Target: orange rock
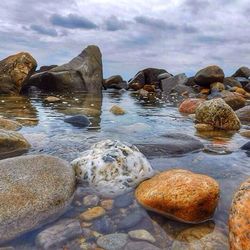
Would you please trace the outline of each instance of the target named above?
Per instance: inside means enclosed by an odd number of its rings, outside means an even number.
[[[90,221],[94,219],[98,218],[104,215],[105,214],[105,210],[101,207],[94,207],[90,209],[89,209],[86,211],[80,214],[80,219],[84,220],[85,221]]]
[[[237,87],[235,91],[235,92],[240,94],[244,96],[247,92],[242,88]]]
[[[143,88],[144,84],[140,83],[133,83],[129,85],[130,88],[134,90],[139,90]]]
[[[148,85],[144,85],[143,89],[149,92],[155,92],[155,85],[150,85],[146,84]]]
[[[185,100],[180,104],[179,108],[179,112],[191,114],[195,113],[196,108],[198,107],[200,103],[204,102],[204,99],[196,98],[189,98]]]
[[[242,183],[239,189],[235,194],[232,203],[229,218],[229,235],[230,249],[233,250],[241,250],[250,249],[250,178],[243,183]]]
[[[148,210],[154,211],[173,219],[184,222],[191,223],[199,223],[207,220],[211,218],[217,205],[219,196],[219,185],[214,179],[208,176],[194,173],[190,171],[179,169],[172,169],[174,170],[165,171],[157,175],[152,178],[141,183],[135,191],[135,195],[139,203]]]
[[[202,89],[201,89],[200,93],[203,94],[209,95],[208,94],[210,93],[210,89],[208,88],[204,88]]]

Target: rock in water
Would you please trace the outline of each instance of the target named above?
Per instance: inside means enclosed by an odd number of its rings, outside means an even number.
[[[199,223],[207,220],[212,217],[218,202],[219,196],[219,186],[217,182],[209,176],[193,173],[190,171],[178,169],[172,169],[174,170],[165,171],[157,175],[152,178],[141,183],[136,189],[135,196],[140,204],[147,209],[164,215],[169,218],[188,223]]]
[[[118,250],[123,249],[123,248],[126,244],[128,240],[128,235],[123,233],[113,233],[115,234],[110,234],[99,237],[97,241],[98,246],[99,246],[106,250]]]
[[[250,249],[250,237],[249,235],[250,229],[250,179],[249,177],[245,182],[242,183],[239,189],[235,194],[232,203],[229,218],[229,235],[230,249],[241,250],[246,249]]]
[[[102,67],[102,56],[100,50],[97,46],[90,45],[81,52],[81,54],[71,60],[70,62],[54,68],[47,71],[35,74],[31,78],[29,82],[28,81],[29,86],[33,85],[38,87],[46,91],[79,91],[77,90],[86,91],[93,93],[100,94],[102,89],[103,74]]]
[[[10,130],[17,131],[15,130],[20,130],[22,127],[23,126],[19,123],[15,121],[10,120],[8,119],[0,118],[0,129]]]
[[[215,82],[220,82],[222,83],[224,79],[224,74],[223,70],[219,67],[215,65],[213,65],[202,69],[196,73],[194,80],[199,86],[208,87],[210,87],[210,83],[211,84]]]
[[[49,222],[58,215],[65,211],[70,202],[75,189],[75,177],[74,172],[70,165],[66,162],[58,158],[46,155],[34,155],[30,156],[24,156],[7,159],[0,161],[0,243],[10,240],[24,233]]]
[[[36,61],[30,54],[25,52],[22,52],[8,57],[1,61],[0,62],[0,94],[19,94],[23,86],[35,70],[37,66],[37,62]]]
[[[124,109],[121,107],[117,105],[113,105],[110,110],[110,112],[111,112],[115,115],[124,115],[126,113]]]
[[[89,120],[86,116],[82,115],[75,115],[77,116],[70,117],[65,119],[64,121],[67,123],[69,123],[73,125],[73,126],[80,127],[86,127],[90,125],[90,121]]]
[[[216,98],[218,99],[214,99],[207,101],[206,101],[199,105],[196,110],[196,119],[198,123],[208,124],[213,126],[214,128],[228,130],[239,130],[241,125],[239,120],[237,116],[233,110],[230,106],[226,104],[224,100],[220,98]]]
[[[236,113],[241,122],[245,123],[249,123],[250,121],[250,105],[246,106],[242,108],[237,110]]]
[[[196,108],[203,102],[204,102],[204,99],[198,98],[189,98],[185,100],[180,104],[179,108],[179,112],[184,113],[191,114],[195,113]]]
[[[86,181],[94,188],[104,195],[112,196],[121,194],[131,189],[143,180],[144,180],[152,176],[154,172],[144,155],[140,153],[136,147],[122,143],[118,141],[104,140],[93,145],[90,150],[84,152],[83,156],[73,161],[71,164],[75,168],[76,174],[81,180]]]
[[[0,129],[0,159],[1,159],[12,156],[16,156],[21,154],[25,152],[30,148],[30,144],[29,143],[21,134],[17,132]]]

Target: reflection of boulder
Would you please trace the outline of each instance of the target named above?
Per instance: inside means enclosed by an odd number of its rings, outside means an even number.
[[[22,52],[8,57],[1,61],[0,62],[0,94],[18,94],[20,91],[22,87],[30,76],[34,71],[37,65],[36,60],[28,53]]]
[[[23,96],[2,96],[1,99],[2,102],[0,108],[0,115],[7,118],[16,120],[17,121],[23,125],[32,126],[32,125],[36,125],[38,124],[37,111],[28,98]]]
[[[102,68],[102,56],[100,50],[97,46],[90,45],[80,53],[77,57],[73,58],[70,62],[43,72],[35,74],[31,77],[28,83],[28,86],[33,85],[38,87],[46,91],[73,91],[77,90],[86,91],[93,93],[100,93],[102,88],[103,75]]]

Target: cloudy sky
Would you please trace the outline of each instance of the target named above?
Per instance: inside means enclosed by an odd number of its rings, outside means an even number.
[[[0,59],[20,51],[28,51],[35,57],[39,65],[61,64],[68,61],[79,53],[89,44],[95,44],[99,46],[103,55],[104,73],[106,77],[115,74],[120,74],[127,80],[139,70],[146,67],[156,67],[163,68],[174,74],[185,72],[191,75],[204,66],[211,64],[219,64],[227,74],[231,74],[238,67],[242,65],[250,66],[250,9],[249,0],[132,0],[44,0],[40,1],[28,0],[0,0]]]

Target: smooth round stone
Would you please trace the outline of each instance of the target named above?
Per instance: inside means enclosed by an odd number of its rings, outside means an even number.
[[[248,142],[241,147],[242,150],[246,150],[249,151],[250,149],[250,141]]]
[[[75,170],[77,176],[83,181],[85,181],[92,187],[100,193],[107,196],[116,196],[129,191],[139,183],[144,180],[154,175],[154,172],[150,164],[143,154],[140,153],[138,149],[134,146],[122,143],[118,141],[104,140],[93,145],[90,150],[84,152],[82,156],[71,163]]]
[[[129,242],[124,249],[125,250],[159,250],[161,249],[145,241],[140,241],[142,242]]]
[[[250,249],[249,225],[250,219],[250,178],[248,178],[245,182],[244,181],[234,195],[231,206],[229,217],[229,235],[230,249]]]
[[[93,206],[97,206],[99,202],[100,199],[99,198],[97,195],[87,195],[87,196],[83,198],[83,205],[88,207]]]
[[[185,100],[180,104],[179,108],[179,112],[184,113],[191,114],[195,113],[196,108],[203,102],[204,102],[204,99],[198,98],[189,98]]]
[[[190,171],[179,169],[175,169],[171,170],[165,171],[143,182],[138,186],[135,192],[135,196],[140,204],[147,209],[158,213],[175,220],[188,223],[199,223],[207,220],[212,217],[218,202],[219,196],[219,185],[214,179],[208,176],[194,173]]]
[[[217,229],[214,229],[214,227],[209,225],[199,225],[201,226],[197,226],[186,229],[177,235],[176,240],[174,241],[171,249],[174,250],[188,250],[209,249],[216,249],[227,250],[229,246],[228,245],[228,238]]]
[[[36,228],[55,219],[66,210],[72,199],[73,194],[75,190],[75,175],[72,169],[68,163],[58,158],[46,155],[34,155],[30,156],[24,156],[7,159],[0,161],[0,242],[8,241],[26,232]]]
[[[115,115],[124,115],[126,113],[124,109],[121,107],[117,105],[115,105],[111,107],[110,112],[114,114]]]
[[[113,233],[115,234],[110,234],[102,236],[103,237],[98,238],[97,243],[97,245],[101,247],[106,250],[118,250],[123,248],[126,244],[128,239],[128,235],[123,233]]]
[[[105,214],[105,210],[101,207],[94,207],[92,208],[91,208],[84,212],[80,214],[80,219],[84,220],[85,221],[90,221],[98,218],[104,215]]]
[[[90,125],[90,121],[86,116],[82,115],[78,115],[68,118],[67,117],[64,121],[67,123],[69,123],[73,125],[73,126],[80,127],[86,127]]]
[[[61,101],[61,99],[57,97],[53,96],[49,96],[45,98],[45,101],[52,103]]]
[[[8,119],[0,118],[0,129],[10,130],[15,131],[20,130],[22,127],[23,126],[19,123],[15,121],[10,120]]]
[[[248,123],[250,122],[250,105],[249,105],[247,106],[246,106],[242,108],[237,110],[236,113],[241,122]]]
[[[229,94],[231,95],[227,95],[224,99],[223,97],[224,101],[234,110],[237,110],[244,107],[246,103],[246,99],[241,96],[237,94],[233,93]]]
[[[250,130],[243,130],[245,131],[240,131],[240,135],[244,136],[245,137],[250,138]]]
[[[112,210],[113,209],[114,201],[111,199],[105,199],[107,200],[102,200],[100,204],[105,210]]]
[[[105,216],[101,218],[94,221],[93,224],[92,228],[97,231],[103,234],[106,234],[115,232],[115,228],[116,229],[114,224],[111,218],[107,216]]]
[[[16,156],[21,154],[25,152],[30,148],[30,144],[29,143],[20,133],[13,131],[9,131],[1,129],[0,130],[0,159],[6,158],[10,156]]]
[[[217,91],[221,91],[220,92],[224,90],[225,90],[225,85],[223,83],[219,82],[215,82],[210,85],[210,89],[213,91],[213,90]]]
[[[128,232],[129,237],[135,240],[142,240],[147,241],[153,243],[156,241],[154,237],[147,231],[143,229],[137,229],[139,230],[135,230]]]

